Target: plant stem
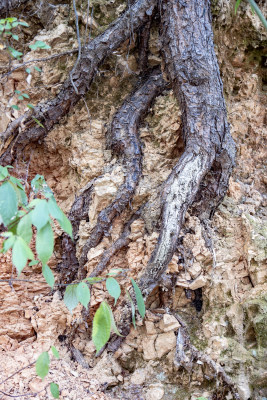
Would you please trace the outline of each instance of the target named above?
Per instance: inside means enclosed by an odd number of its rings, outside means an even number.
[[[267,22],[264,16],[258,6],[255,2],[254,0],[247,0],[255,11],[265,28],[267,31]]]

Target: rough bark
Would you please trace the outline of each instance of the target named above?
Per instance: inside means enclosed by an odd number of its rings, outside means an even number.
[[[16,9],[29,0],[1,0],[0,3],[0,17],[6,17],[10,16],[9,14],[12,10]]]
[[[142,154],[140,141],[138,132],[141,121],[148,111],[153,101],[167,86],[166,82],[164,81],[160,70],[156,68],[149,74],[141,84],[124,102],[122,106],[114,116],[110,130],[108,134],[108,146],[112,148],[113,152],[122,157],[126,173],[125,182],[121,185],[113,202],[103,210],[99,214],[96,225],[84,247],[80,259],[80,275],[84,276],[83,267],[87,261],[87,254],[89,250],[99,244],[104,234],[107,234],[113,220],[117,216],[123,211],[130,202],[133,196],[141,175],[142,169]]]
[[[166,181],[162,198],[162,219],[160,235],[156,246],[146,269],[138,282],[145,299],[159,283],[176,249],[180,232],[186,212],[194,201],[204,179],[210,171],[217,157],[222,166],[219,178],[215,180],[217,186],[213,189],[216,196],[216,205],[225,193],[229,176],[234,161],[235,149],[230,134],[225,104],[223,96],[223,88],[214,48],[209,2],[205,0],[188,0],[186,3],[174,0],[164,0],[162,4],[161,16],[162,20],[162,50],[168,75],[182,112],[183,135],[186,149]],[[123,335],[128,335],[131,316],[130,306],[125,302],[120,310],[119,325]],[[115,350],[121,342],[120,338],[110,345],[110,349]],[[224,153],[228,156],[223,158]]]
[[[5,151],[0,158],[1,165],[11,164],[15,158],[19,158],[20,154],[27,145],[33,142],[42,141],[47,134],[71,109],[87,92],[99,67],[107,56],[111,55],[117,48],[131,36],[132,32],[146,24],[152,14],[157,2],[154,0],[137,0],[126,12],[107,28],[105,32],[98,36],[83,48],[80,61],[72,75],[73,82],[75,86],[75,91],[70,79],[66,80],[57,96],[53,99],[47,101],[36,106],[33,116],[39,120],[44,126],[44,128],[37,126],[33,120],[30,112],[25,114],[23,130],[20,123],[12,122],[14,128],[11,133],[7,127],[8,135],[4,132],[2,137],[6,138],[12,136],[12,140]]]

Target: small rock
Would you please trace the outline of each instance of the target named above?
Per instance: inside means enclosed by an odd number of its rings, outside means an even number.
[[[166,354],[174,348],[175,348],[176,344],[176,337],[173,331],[171,331],[159,335],[156,340],[155,347],[157,354],[158,358],[160,358]]]
[[[146,400],[160,400],[162,399],[164,395],[164,391],[163,387],[159,386],[154,386],[156,387],[152,387],[147,391],[146,396]]]
[[[146,377],[145,370],[143,369],[139,369],[135,370],[131,377],[131,383],[137,385],[143,385],[145,381]]]
[[[146,331],[148,335],[156,334],[157,332],[155,328],[154,323],[151,321],[145,321]]]
[[[189,289],[194,290],[196,290],[197,289],[205,286],[207,282],[207,278],[202,275],[198,276],[189,286]]]
[[[157,358],[157,355],[155,349],[155,344],[154,346],[155,340],[157,335],[151,335],[148,337],[143,339],[142,343],[143,349],[143,356],[145,360],[153,360]]]
[[[159,324],[159,328],[165,332],[173,331],[179,328],[180,326],[179,322],[177,320],[173,315],[165,314],[164,315],[162,319]]]

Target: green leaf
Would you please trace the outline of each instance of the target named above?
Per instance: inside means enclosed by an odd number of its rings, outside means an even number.
[[[35,41],[35,43],[28,46],[33,50],[35,50],[39,48],[42,49],[50,49],[51,47],[44,42],[39,40]]]
[[[49,210],[47,201],[45,199],[41,199],[36,205],[32,212],[31,213],[31,218],[33,225],[35,225],[37,229],[40,229],[47,224],[47,223],[50,219],[49,214]]]
[[[51,350],[53,354],[56,359],[59,359],[60,357],[58,350],[53,346],[51,346]]]
[[[123,335],[120,334],[116,325],[112,310],[111,310],[110,306],[106,303],[104,304],[106,304],[108,308],[110,313],[111,327],[111,328],[116,335],[117,333],[117,335],[122,337]]]
[[[17,27],[19,24],[19,22],[14,22],[10,25],[12,25],[12,28]]]
[[[56,202],[53,198],[51,198],[48,200],[48,204],[49,212],[52,216],[54,218],[58,221],[62,229],[72,238],[72,226],[70,221],[59,207]]]
[[[114,278],[110,277],[106,279],[106,287],[109,293],[113,298],[114,296],[115,301],[114,305],[116,305],[116,303],[121,293],[121,291],[119,283]]]
[[[35,369],[36,367],[36,374],[43,379],[45,378],[49,371],[50,360],[48,352],[43,352],[38,358],[36,362]]]
[[[19,39],[18,35],[12,34],[13,39],[17,41],[19,40]]]
[[[14,235],[12,233],[12,236],[11,236],[3,242],[3,252],[5,253],[12,247],[13,247],[15,240],[16,239]]]
[[[19,25],[27,27],[29,27],[29,24],[23,21],[19,21]]]
[[[7,17],[6,20],[7,21],[12,23],[13,22],[17,21],[17,18],[15,17]]]
[[[16,237],[15,244],[14,242],[12,253],[12,261],[16,268],[19,275],[23,269],[26,265],[28,259],[34,259],[34,256],[31,250],[26,243],[21,237]]]
[[[24,99],[22,95],[19,95],[18,98],[19,100],[23,100]]]
[[[29,109],[34,109],[34,106],[32,104],[28,103],[27,106]]]
[[[92,339],[97,351],[98,352],[108,341],[110,337],[111,325],[110,313],[107,304],[103,301],[100,306],[96,312],[93,320]]]
[[[26,93],[22,93],[22,96],[25,98],[29,99],[30,98],[28,94]]]
[[[19,206],[26,206],[28,203],[28,199],[24,189],[20,181],[16,178],[12,176],[10,176],[10,181],[15,185],[13,186],[17,196]]]
[[[52,271],[49,266],[45,264],[45,265],[42,266],[42,273],[48,285],[52,288],[53,288],[55,281],[55,279]]]
[[[34,69],[39,72],[41,73],[42,71],[39,67],[35,66],[34,65]]]
[[[16,110],[19,110],[19,106],[17,105],[11,105],[10,107]]]
[[[45,265],[53,254],[54,244],[54,237],[50,222],[46,222],[48,223],[43,227],[37,231],[36,242],[36,248],[38,256],[41,261],[43,265]]]
[[[13,187],[10,183],[11,182],[5,182],[1,185],[0,190],[0,213],[1,219],[6,227],[9,223],[10,223],[12,218],[16,215],[18,208],[18,201],[16,193]]]
[[[20,52],[9,46],[8,45],[8,50],[12,56],[13,57],[17,59],[21,59],[19,58],[24,54]]]
[[[113,269],[106,275],[110,276],[114,276],[118,274],[123,271],[125,270],[121,268],[115,268]]]
[[[129,299],[131,306],[132,316],[132,320],[135,330],[136,328],[135,313],[135,306],[133,301],[127,289],[126,292],[126,293]]]
[[[0,166],[0,180],[4,180],[5,178],[9,176],[8,168],[6,167]]]
[[[76,291],[78,285],[76,283],[75,285],[71,285],[67,286],[64,296],[64,302],[67,307],[72,314],[72,310],[77,306],[79,302]]]
[[[26,68],[26,70],[25,71],[29,74],[31,74],[31,72],[30,68]]]
[[[145,305],[143,297],[141,291],[135,281],[131,278],[131,280],[135,293],[137,304],[138,310],[142,318],[144,318],[146,310],[145,309]]]
[[[51,384],[50,382],[50,389],[51,393],[54,398],[58,399],[60,394],[59,392],[59,388],[58,384],[52,382]]]
[[[28,245],[31,241],[32,237],[32,222],[30,213],[28,213],[20,219],[20,220],[17,227],[17,234],[23,238]]]
[[[235,4],[235,13],[236,15],[239,6],[242,0],[237,0]]]
[[[21,94],[21,91],[17,90],[15,90],[16,95],[17,94]]]
[[[76,292],[77,298],[82,305],[83,305],[86,309],[88,305],[90,300],[90,291],[86,283],[84,282],[80,282],[77,287]]]
[[[37,118],[33,117],[32,118],[37,124],[38,125],[43,128],[45,129],[44,125],[37,119]]]

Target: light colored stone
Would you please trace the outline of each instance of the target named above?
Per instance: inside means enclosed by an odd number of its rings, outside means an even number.
[[[142,343],[143,349],[143,356],[145,360],[154,360],[157,358],[157,354],[155,348],[155,340],[157,336],[158,335],[151,335],[143,339]]]
[[[205,286],[207,282],[207,278],[205,276],[201,275],[195,279],[189,286],[189,289],[194,290],[196,290],[197,289]]]
[[[146,394],[146,400],[161,400],[163,398],[164,394],[164,390],[162,386],[160,385],[156,385],[158,386],[153,386],[150,388],[148,390]]]
[[[136,369],[132,375],[130,380],[132,384],[139,385],[143,385],[146,379],[146,374],[144,369]]]
[[[157,354],[158,358],[160,358],[162,357],[170,351],[176,346],[176,337],[173,331],[171,331],[158,335],[158,336],[155,343],[155,347]]]
[[[173,315],[165,314],[164,315],[162,319],[159,324],[159,328],[165,332],[173,331],[179,328],[180,326],[179,322],[177,320]]]
[[[154,323],[151,321],[145,321],[145,323],[146,331],[148,335],[152,335],[157,333]]]

